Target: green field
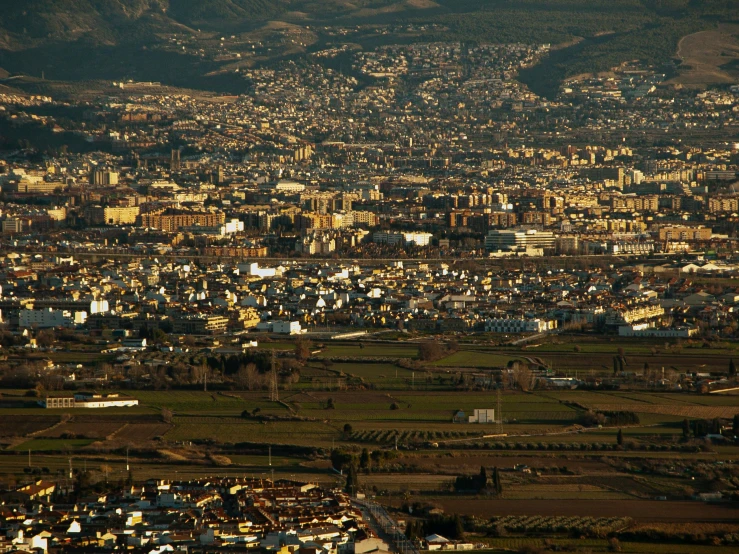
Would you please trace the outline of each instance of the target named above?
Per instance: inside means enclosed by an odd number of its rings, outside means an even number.
[[[329,344],[317,355],[320,357],[366,357],[389,358],[414,358],[418,356],[418,346],[411,344],[380,344],[364,343],[364,348],[357,344],[346,345],[340,344]]]
[[[167,441],[211,440],[225,443],[254,442],[284,444],[312,445],[327,444],[333,439],[340,437],[340,432],[335,428],[325,423],[319,422],[305,422],[287,421],[265,422],[250,421],[232,417],[191,417],[175,418],[175,428],[166,435]]]
[[[458,351],[442,359],[433,362],[433,365],[439,367],[459,367],[482,368],[496,368],[505,367],[509,361],[519,358],[521,356],[513,356],[505,354],[498,354],[487,352]]]

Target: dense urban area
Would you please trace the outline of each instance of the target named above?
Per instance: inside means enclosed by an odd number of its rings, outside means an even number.
[[[299,24],[293,12],[288,22],[272,20],[257,32],[161,31],[149,54],[189,57],[217,65],[228,90],[134,78],[66,80],[0,72],[0,552],[46,554],[94,552],[255,552],[283,554],[416,554],[420,551],[730,553],[739,548],[739,379],[734,361],[739,359],[739,80],[733,77],[739,53],[736,25],[703,32],[687,20],[675,59],[621,59],[607,71],[570,72],[547,95],[532,76],[567,50],[616,39],[599,35],[552,45],[552,29],[524,42],[460,38],[460,25],[409,20],[368,24]],[[717,40],[725,60],[705,83],[689,51]],[[420,0],[407,9],[433,9]]]

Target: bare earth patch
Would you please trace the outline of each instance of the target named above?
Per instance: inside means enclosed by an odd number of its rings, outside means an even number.
[[[679,70],[679,75],[669,82],[689,86],[703,86],[711,84],[718,84],[735,83],[739,78],[739,25],[721,24],[718,29],[698,32],[684,37],[679,41],[677,55],[682,61]]]

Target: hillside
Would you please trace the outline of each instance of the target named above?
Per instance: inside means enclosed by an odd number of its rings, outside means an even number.
[[[60,80],[114,79],[126,78],[156,80],[176,85],[239,92],[231,84],[204,77],[224,72],[223,56],[207,54],[215,50],[213,41],[224,34],[243,38],[277,20],[310,27],[317,39],[301,47],[285,46],[284,37],[276,37],[269,54],[252,60],[261,64],[306,52],[337,40],[331,29],[355,27],[351,42],[368,48],[395,40],[406,41],[548,42],[554,44],[573,43],[523,76],[529,85],[543,94],[551,94],[560,80],[575,74],[605,70],[624,61],[638,59],[660,64],[676,58],[677,44],[686,35],[716,28],[716,24],[739,20],[733,0],[444,0],[30,0],[8,3],[0,13],[0,66],[12,74],[26,74]],[[169,45],[184,35],[191,43],[175,52]],[[408,34],[401,27],[410,25],[422,30]],[[383,25],[387,30],[379,36],[374,30]]]

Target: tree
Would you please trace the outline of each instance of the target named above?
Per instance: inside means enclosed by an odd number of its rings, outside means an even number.
[[[255,364],[253,363],[248,363],[240,365],[234,379],[239,387],[246,390],[254,390],[259,388],[262,380]]]
[[[336,471],[343,471],[347,467],[355,464],[355,458],[350,454],[346,452],[339,450],[335,449],[330,452],[330,458],[332,466]]]
[[[514,367],[513,375],[515,380],[516,385],[523,391],[527,391],[531,388],[532,380],[532,374],[530,370],[527,365],[523,364],[519,364]]]
[[[734,435],[739,435],[739,414],[735,414],[733,419],[733,423],[732,428]]]
[[[493,484],[495,492],[498,496],[502,493],[503,489],[498,468],[497,469],[497,465],[493,470]]]
[[[621,429],[620,428],[617,434],[617,444],[620,446],[624,445],[623,444],[623,434]]]
[[[419,359],[423,361],[434,361],[440,359],[444,355],[444,351],[442,347],[439,343],[432,341],[422,342],[419,346]]]
[[[619,359],[616,355],[613,358],[613,375],[616,376],[618,375],[620,363],[619,365]]]
[[[346,423],[343,427],[343,432],[345,437],[347,438],[351,435],[353,431],[353,427],[350,423]]]
[[[360,459],[360,468],[365,470],[368,474],[370,470],[371,459],[369,452],[365,447],[361,452]]]
[[[300,339],[296,342],[295,347],[295,355],[296,359],[302,362],[306,360],[310,357],[311,351],[311,345],[310,341]]]
[[[735,377],[736,375],[736,367],[733,358],[730,360],[728,372],[729,377]]]
[[[163,422],[167,423],[171,423],[173,415],[171,410],[165,407],[161,409],[161,417]]]
[[[710,432],[713,434],[720,434],[721,430],[721,424],[719,418],[715,418],[711,421],[710,426]]]
[[[453,534],[455,539],[460,539],[464,538],[464,525],[462,520],[459,514],[455,514],[454,519],[454,530]]]
[[[690,423],[688,419],[687,418],[683,420],[682,424],[682,428],[683,438],[684,436],[686,438],[690,436]],[[735,417],[735,423],[736,421],[736,417],[739,417],[739,415]]]
[[[327,399],[326,408],[327,409],[335,409],[335,403],[333,398],[331,397]]]
[[[47,330],[39,331],[36,337],[38,346],[46,348],[50,347],[54,344],[56,339],[55,334],[53,329],[49,329]]]
[[[352,496],[356,496],[356,494],[359,488],[359,483],[356,465],[353,464],[349,466],[346,480],[345,491]]]

